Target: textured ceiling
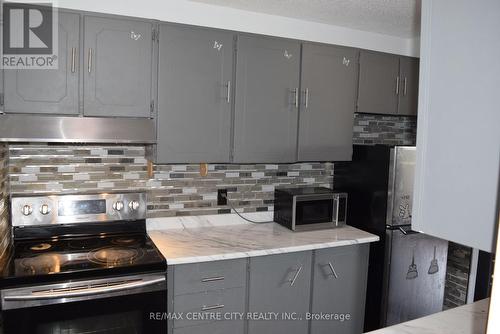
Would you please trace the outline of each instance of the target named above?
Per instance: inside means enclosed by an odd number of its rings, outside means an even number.
[[[334,25],[406,38],[418,37],[420,30],[420,0],[191,0],[191,1],[223,6],[244,10],[288,17]]]

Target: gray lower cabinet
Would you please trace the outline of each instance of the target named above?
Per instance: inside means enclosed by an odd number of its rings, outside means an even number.
[[[299,96],[300,42],[274,38],[248,36],[239,36],[238,41],[236,76],[236,90],[234,120],[234,144],[233,161],[239,163],[280,162],[291,162],[296,160],[296,149]]]
[[[398,114],[402,115],[417,116],[418,97],[419,75],[419,58],[404,57],[400,57],[400,74],[401,86],[399,98]]]
[[[310,304],[311,271],[312,251],[255,257],[250,259],[249,282],[249,294],[248,311],[262,313],[271,312],[279,314],[280,320],[248,320],[248,334],[272,333],[277,334],[303,334],[308,332],[308,321],[281,320],[282,314],[294,314],[304,317],[309,310]]]
[[[84,62],[83,66],[84,78],[84,116],[116,117],[151,117],[150,107],[152,100],[152,69],[153,46],[152,31],[153,27],[151,22],[131,19],[84,16]]]
[[[340,316],[337,320],[311,320],[311,334],[337,333],[348,334],[361,334],[363,330],[367,276],[369,248],[369,244],[358,245],[324,249],[315,251],[313,274],[313,284],[311,304],[311,314],[336,314]],[[348,314],[349,320],[345,319]]]
[[[224,289],[207,291],[194,294],[187,294],[176,296],[173,305],[173,312],[183,314],[184,319],[174,320],[173,325],[174,329],[186,327],[193,327],[204,326],[208,324],[215,324],[212,326],[222,328],[224,323],[231,323],[234,334],[239,333],[243,334],[244,328],[244,319],[228,320],[223,319],[225,314],[236,313],[240,314],[245,312],[245,303],[246,289],[242,287],[240,288]],[[214,317],[196,318],[189,316],[191,315],[196,316],[205,312]],[[222,320],[213,320],[218,317]]]
[[[222,31],[173,25],[160,25],[158,94],[158,142],[156,159],[158,163],[229,162],[230,157],[231,112],[232,96],[234,87],[233,68],[234,34]]]
[[[400,87],[399,70],[399,56],[377,52],[365,51],[360,51],[360,62],[358,101],[357,111],[363,113],[388,114],[397,114],[398,104],[398,96]]]
[[[58,36],[58,69],[50,70],[4,70],[4,112],[9,113],[71,114],[78,114],[79,88],[79,47],[80,15],[60,11],[58,17]]]
[[[236,313],[241,314],[245,312],[246,308],[247,280],[247,259],[228,260],[205,262],[170,266],[168,270],[168,281],[169,311],[177,314],[181,314],[182,318],[170,320],[168,325],[169,333],[180,334],[196,334],[200,333],[219,334],[243,334],[245,323],[243,318],[228,319],[223,315]],[[212,316],[221,316],[220,320],[212,318],[193,318],[201,314]]]
[[[356,97],[358,74],[358,49],[304,43],[302,53],[302,74],[301,78],[302,90],[302,100],[299,119],[298,161],[331,161],[352,160],[352,133],[354,114],[356,107]]]

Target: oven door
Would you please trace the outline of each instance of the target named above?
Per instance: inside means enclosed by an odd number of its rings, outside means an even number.
[[[292,229],[297,231],[304,230],[308,230],[329,227],[334,227],[334,205],[335,200],[333,194],[318,194],[316,195],[302,195],[293,197],[293,211],[294,215],[292,221]]]
[[[146,275],[120,277],[82,281],[75,281],[64,283],[8,289],[1,291],[2,313],[4,329],[4,334],[42,334],[125,333],[142,333],[146,334],[167,333],[167,321],[165,316],[167,311],[167,295],[165,274],[150,274]]]

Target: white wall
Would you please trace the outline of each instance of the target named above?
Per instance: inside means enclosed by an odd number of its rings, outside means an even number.
[[[186,0],[138,0],[134,1],[126,0],[57,0],[58,7],[140,17],[159,20],[247,32],[320,42],[356,47],[410,56],[418,56],[418,48],[415,44],[415,39],[408,39],[340,27],[278,16],[252,12],[194,2]],[[26,0],[12,0],[16,2],[26,2]]]
[[[420,71],[419,110],[417,129],[417,160],[412,224],[415,229],[431,235],[490,252],[494,251],[494,246],[497,218],[497,199],[499,190],[500,148],[500,111],[498,101],[500,94],[500,0],[481,0],[481,4],[468,0],[423,0],[422,5],[422,21]]]

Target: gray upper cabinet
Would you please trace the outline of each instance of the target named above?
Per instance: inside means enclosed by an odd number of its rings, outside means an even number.
[[[419,71],[419,58],[402,57],[400,59],[400,77],[401,85],[399,97],[398,114],[414,116],[417,115],[418,97]]]
[[[30,113],[53,114],[78,114],[79,84],[79,68],[78,64],[79,46],[80,15],[60,11],[58,17],[59,22],[58,59],[58,69],[50,70],[39,69],[35,70],[4,70],[5,83],[4,88],[4,111],[8,113]]]
[[[369,51],[360,51],[360,59],[358,103],[357,111],[364,113],[387,114],[397,114],[398,102],[398,96],[400,87],[399,68],[399,56]]]
[[[85,16],[84,21],[84,112],[85,116],[122,117],[151,117],[150,108],[152,97],[152,57],[153,53],[152,24],[147,21],[102,17]]]
[[[323,249],[315,251],[313,274],[313,284],[311,310],[312,314],[341,314],[350,316],[350,320],[340,321],[311,320],[311,334],[335,333],[350,334],[359,334],[363,332],[368,261],[369,249],[369,244],[362,245]]]
[[[356,106],[358,71],[358,50],[349,48],[304,43],[302,53],[302,100],[299,119],[298,161],[329,161],[352,160],[352,133],[354,114]]]
[[[229,162],[230,155],[231,112],[232,96],[234,87],[233,74],[234,34],[228,32],[183,26],[161,25],[160,30],[158,93],[158,130],[157,163],[218,162]]]
[[[311,267],[312,252],[304,252],[262,256],[250,259],[248,312],[276,312],[280,315],[286,312],[291,313],[296,312],[297,315],[304,316],[309,311],[310,301]],[[266,333],[281,334],[303,334],[308,332],[308,321],[277,320],[269,321],[250,320],[248,324],[248,334]]]
[[[273,162],[291,162],[296,160],[296,150],[299,95],[300,42],[272,38],[248,36],[239,36],[238,43],[236,79],[236,92],[234,130],[234,162],[244,163]]]

